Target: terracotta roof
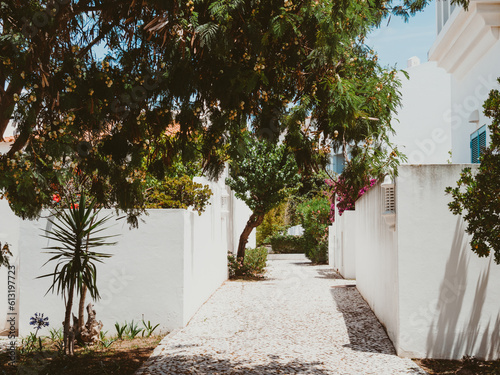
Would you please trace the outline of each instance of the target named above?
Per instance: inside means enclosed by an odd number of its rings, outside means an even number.
[[[180,124],[176,122],[174,122],[174,124],[169,125],[166,129],[166,131],[165,131],[168,136],[174,135],[180,131]]]

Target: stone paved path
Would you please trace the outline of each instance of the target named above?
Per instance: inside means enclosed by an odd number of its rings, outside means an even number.
[[[148,361],[138,371],[135,375],[158,374],[246,374],[250,375],[285,374],[340,374],[344,375],[389,374],[427,374],[410,360],[397,357],[391,344],[382,327],[353,285],[353,281],[343,280],[327,266],[312,266],[305,260],[273,260],[269,262],[266,281],[236,281],[226,282],[195,315],[188,326],[165,337]]]

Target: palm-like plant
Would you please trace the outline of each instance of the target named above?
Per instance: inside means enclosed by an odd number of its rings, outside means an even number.
[[[52,256],[44,265],[50,262],[57,262],[53,272],[39,277],[53,277],[53,282],[48,291],[62,293],[66,298],[66,307],[64,323],[64,337],[63,335],[65,354],[73,355],[74,330],[70,325],[71,313],[75,291],[80,294],[87,289],[94,301],[100,297],[97,286],[97,277],[96,262],[102,262],[102,258],[109,258],[111,254],[101,253],[90,251],[90,249],[103,246],[114,245],[115,241],[110,243],[108,239],[115,236],[95,236],[108,228],[103,225],[110,219],[110,215],[103,218],[97,218],[100,210],[95,208],[95,200],[87,204],[86,198],[83,193],[78,204],[70,204],[69,210],[59,210],[54,215],[57,220],[49,219],[54,229],[46,231],[44,237],[58,242],[60,246],[51,246],[46,248]]]

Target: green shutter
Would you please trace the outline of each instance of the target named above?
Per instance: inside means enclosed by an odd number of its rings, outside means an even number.
[[[486,146],[486,130],[485,125],[475,132],[471,134],[470,146],[471,150],[471,163],[480,163],[480,157],[483,151]]]

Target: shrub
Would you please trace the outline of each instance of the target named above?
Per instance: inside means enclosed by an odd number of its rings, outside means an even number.
[[[154,182],[145,195],[146,199],[146,208],[186,208],[190,207],[201,215],[204,211],[209,202],[212,193],[208,185],[204,185],[195,182],[188,176],[182,176],[180,177],[167,177],[161,182]]]
[[[265,214],[263,222],[257,227],[256,235],[257,245],[259,246],[268,243],[268,239],[272,236],[276,234],[285,227],[285,210],[287,206],[286,202],[282,202],[279,206],[272,209]]]
[[[326,264],[328,261],[328,240],[321,240],[319,243],[315,244],[312,241],[307,243],[310,245],[306,249],[305,253],[308,259],[310,259],[312,263],[321,264]]]
[[[326,263],[328,258],[328,230],[330,211],[330,204],[327,198],[323,197],[315,197],[300,204],[298,207],[304,232],[302,239],[303,247],[305,251],[305,255],[314,263]]]
[[[301,236],[297,236],[285,234],[276,234],[268,238],[269,242],[271,245],[273,253],[283,254],[288,253],[304,253],[303,240]]]
[[[239,262],[234,254],[230,253],[228,255],[229,278],[242,277],[255,277],[261,275],[264,271],[266,265],[267,259],[267,249],[264,247],[258,247],[254,249],[247,249],[243,263]]]

